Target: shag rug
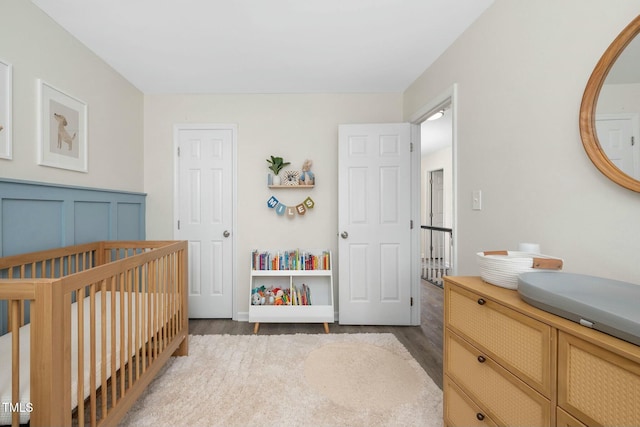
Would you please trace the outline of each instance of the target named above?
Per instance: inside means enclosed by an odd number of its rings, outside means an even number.
[[[293,335],[220,335],[190,336],[189,356],[171,359],[124,418],[121,426],[355,426],[442,426],[442,392],[393,334],[297,334]]]

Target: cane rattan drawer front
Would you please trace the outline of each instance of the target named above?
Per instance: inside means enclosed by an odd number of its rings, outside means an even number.
[[[445,330],[445,372],[481,409],[486,415],[498,424],[516,426],[550,426],[550,401],[513,375],[485,353],[477,349],[453,332]]]
[[[585,424],[591,425],[640,426],[640,365],[635,362],[571,335],[560,332],[558,352],[558,405]]]
[[[490,418],[483,413],[482,409],[477,406],[469,397],[465,395],[463,391],[459,389],[451,379],[446,376],[444,378],[444,394],[446,398],[444,402],[444,417],[445,425],[453,427],[459,426],[463,427],[498,426]]]
[[[524,380],[545,396],[550,397],[551,387],[550,367],[551,359],[551,327],[493,301],[456,286],[447,286],[445,300],[446,326],[465,338],[506,368]]]

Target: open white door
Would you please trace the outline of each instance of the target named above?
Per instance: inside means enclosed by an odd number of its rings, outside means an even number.
[[[185,125],[176,127],[176,212],[177,218],[175,235],[177,239],[188,240],[189,262],[189,318],[231,318],[233,314],[233,267],[234,261],[233,212],[234,206],[233,187],[233,171],[236,133],[236,129],[231,125],[220,126],[212,125]]]
[[[396,325],[411,325],[411,211],[411,170],[410,123],[397,124],[340,125],[339,131],[339,324]]]

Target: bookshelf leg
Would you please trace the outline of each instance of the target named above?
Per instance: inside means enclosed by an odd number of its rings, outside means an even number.
[[[329,332],[329,326],[327,322],[324,322],[324,329],[326,334],[330,333]]]
[[[254,326],[254,334],[257,334],[259,329],[260,323],[258,322],[256,322]]]

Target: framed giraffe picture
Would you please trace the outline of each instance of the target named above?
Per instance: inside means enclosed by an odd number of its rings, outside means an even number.
[[[38,80],[38,86],[40,107],[39,128],[40,141],[39,146],[39,164],[47,166],[83,172],[88,172],[87,112],[87,105],[82,101],[61,91],[45,82]]]
[[[5,159],[12,159],[12,65],[0,60],[0,158]]]

